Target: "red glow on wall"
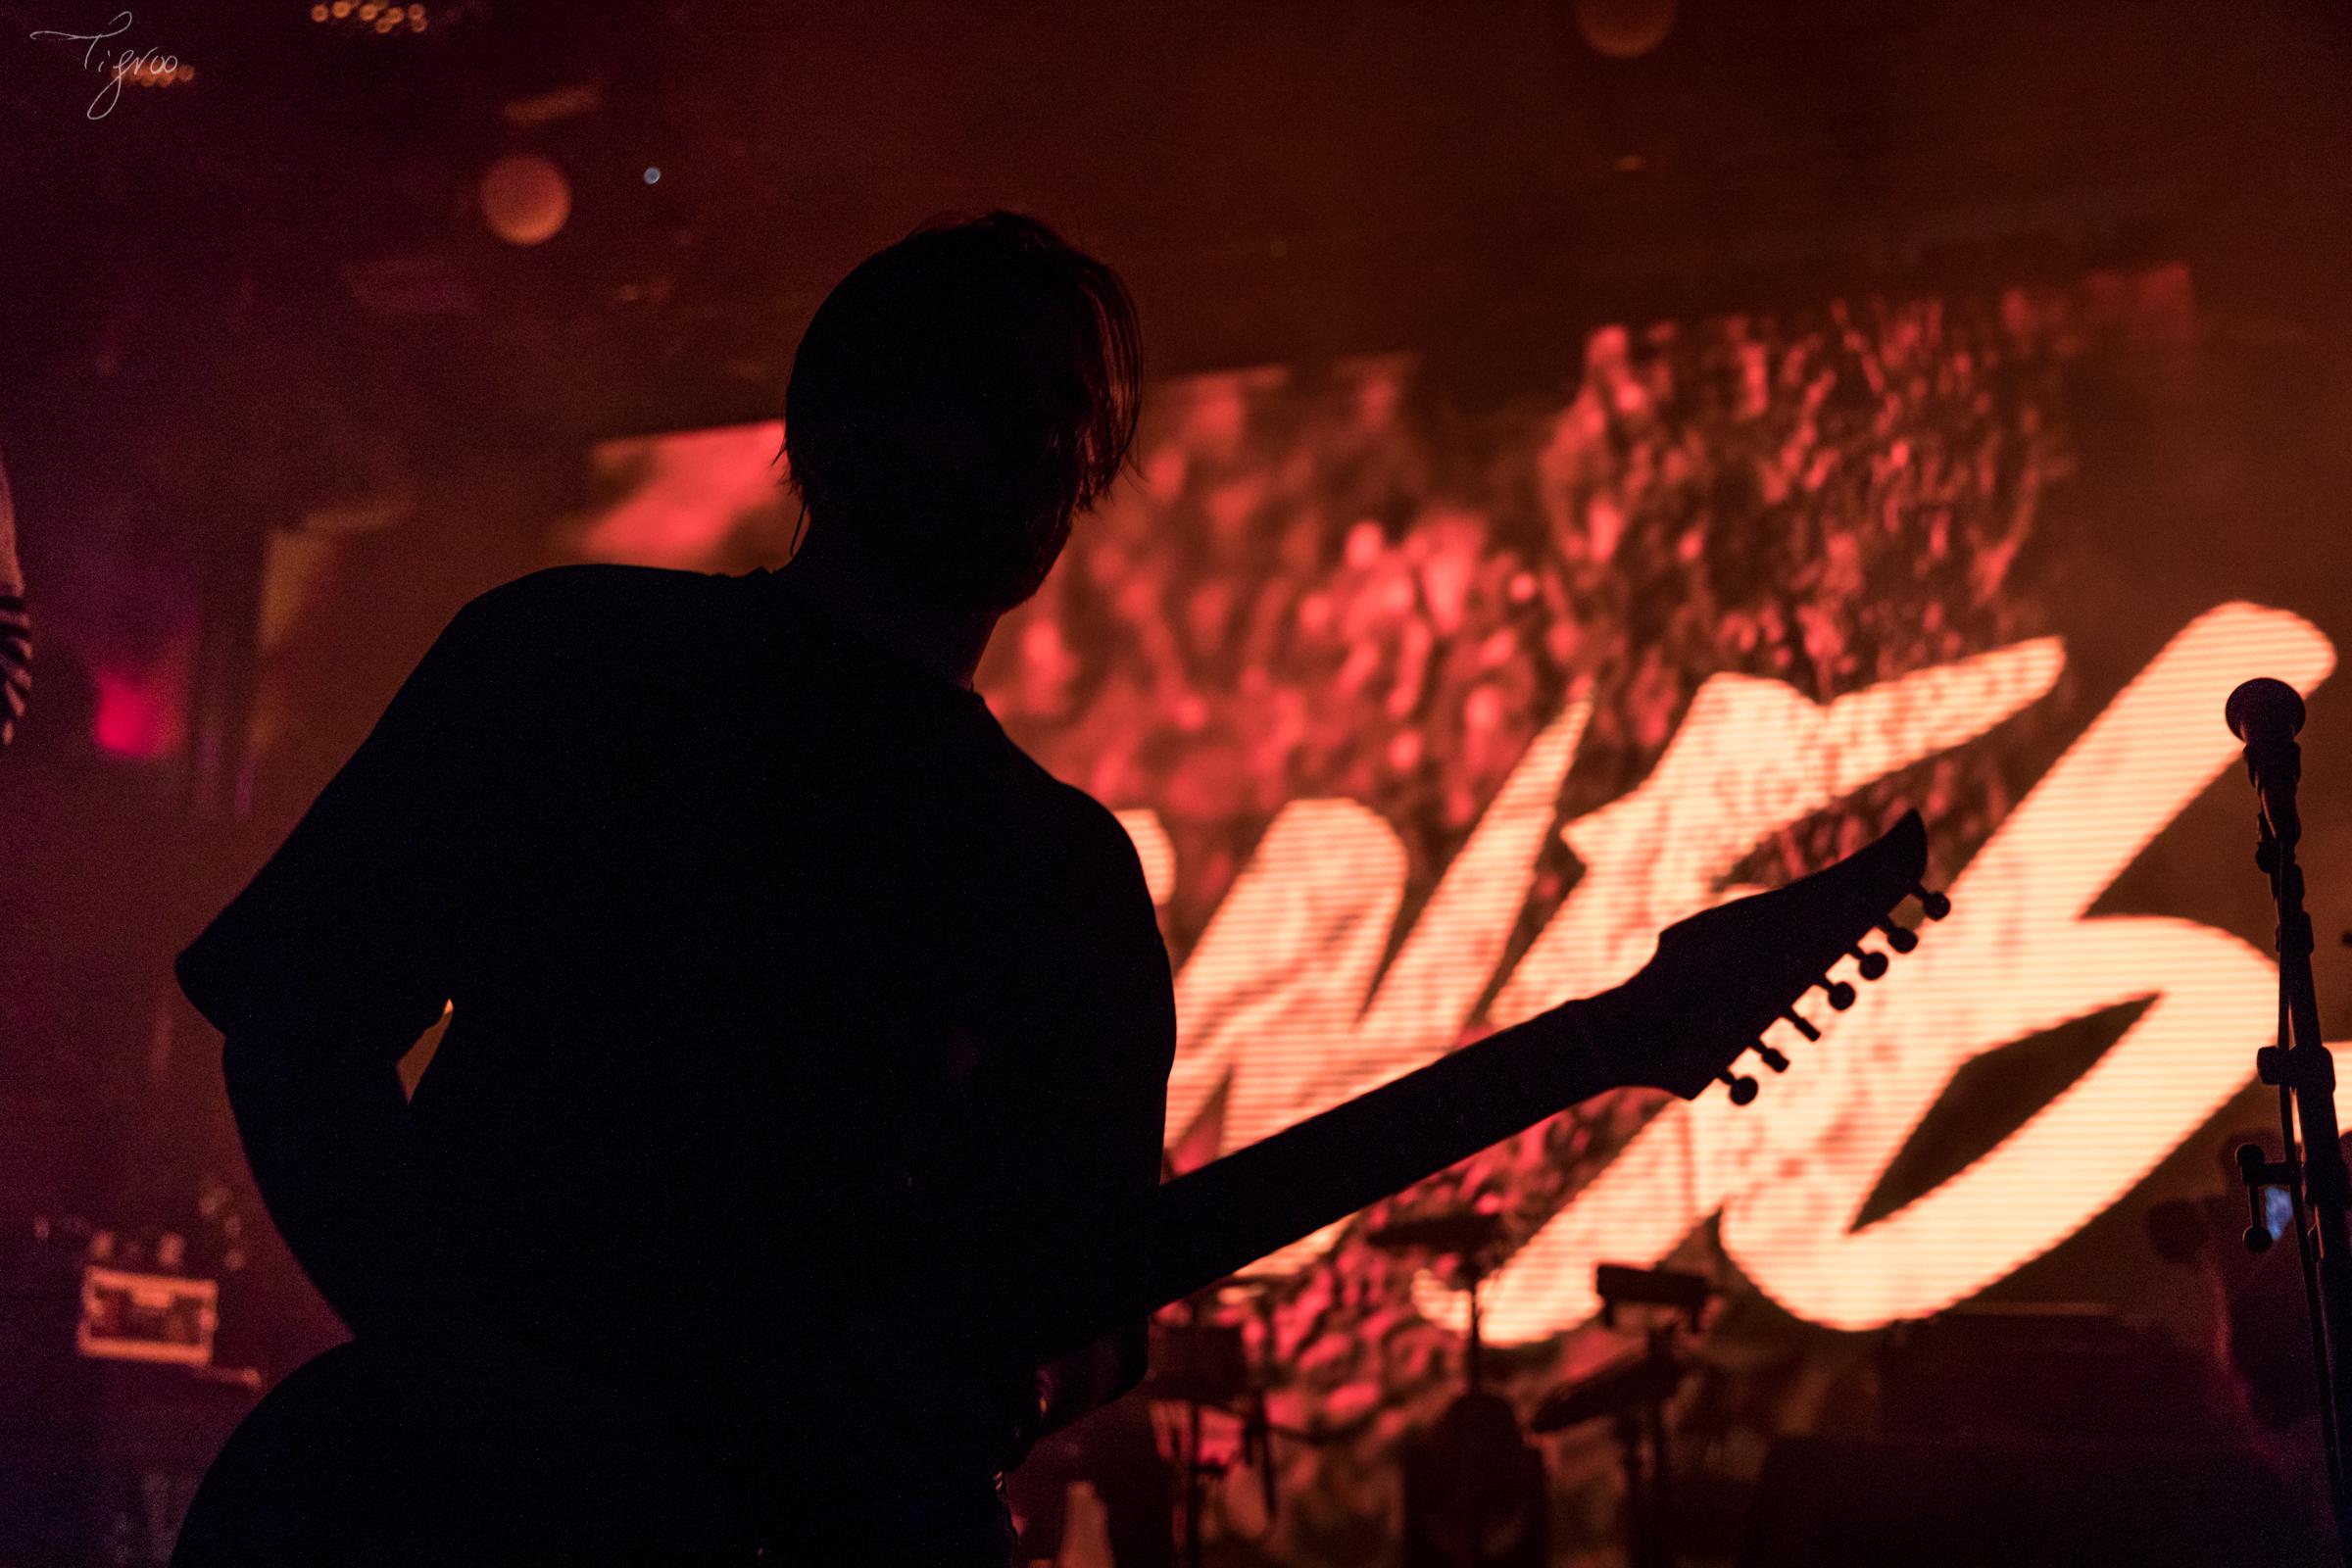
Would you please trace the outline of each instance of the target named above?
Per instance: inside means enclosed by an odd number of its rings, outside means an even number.
[[[91,737],[100,751],[125,760],[156,760],[176,752],[184,736],[185,713],[178,668],[168,664],[160,668],[124,669],[97,668],[92,671],[98,699]]]
[[[777,457],[782,447],[782,423],[768,422],[610,442],[599,448],[595,459],[601,475],[627,487],[625,497],[589,519],[573,545],[581,559],[677,567],[708,566],[724,560],[749,537],[769,536],[781,524],[788,500]]]

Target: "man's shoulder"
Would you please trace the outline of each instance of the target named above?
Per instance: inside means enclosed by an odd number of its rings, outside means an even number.
[[[730,591],[747,579],[654,567],[591,564],[555,566],[536,571],[479,594],[460,611],[441,639],[448,653],[468,668],[497,667],[514,679],[533,670],[546,674],[587,662],[605,662],[612,675],[657,663],[656,651],[672,657],[685,654],[731,621],[723,612]]]
[[[1014,783],[1024,808],[1066,836],[1099,839],[1106,829],[1123,834],[1113,813],[1089,793],[1052,773],[1025,749],[1007,735],[1004,745],[1011,760]]]
[[[1125,893],[1141,894],[1150,906],[1142,865],[1134,841],[1115,812],[1086,791],[1055,777],[1019,746],[1009,744],[1024,804],[1051,836],[1073,870],[1089,871]]]
[[[532,572],[477,595],[460,613],[460,620],[488,630],[529,623],[536,630],[563,619],[583,627],[627,623],[627,615],[707,605],[739,579],[669,568],[605,564],[557,565]]]

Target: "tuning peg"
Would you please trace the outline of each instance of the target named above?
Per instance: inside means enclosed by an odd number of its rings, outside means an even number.
[[[1737,1105],[1744,1105],[1753,1102],[1758,1094],[1757,1081],[1751,1077],[1733,1074],[1728,1068],[1718,1072],[1717,1077],[1727,1084],[1732,1102]]]
[[[1754,1048],[1758,1057],[1768,1068],[1776,1073],[1785,1072],[1789,1064],[1788,1058],[1775,1048],[1760,1042]]]
[[[1875,981],[1883,977],[1888,970],[1890,961],[1886,955],[1872,950],[1866,950],[1857,945],[1847,950],[1857,959],[1860,976],[1866,981]]]
[[[1876,922],[1878,928],[1885,936],[1889,946],[1898,955],[1908,954],[1916,948],[1919,940],[1915,933],[1897,923],[1890,917],[1883,917]]]
[[[1821,1038],[1821,1031],[1791,1007],[1783,1010],[1781,1016],[1790,1022],[1801,1035],[1809,1042],[1818,1042]]]
[[[1919,901],[1927,919],[1938,921],[1946,917],[1951,912],[1951,902],[1945,894],[1920,886],[1914,889],[1914,895]]]
[[[1847,1010],[1853,1006],[1857,999],[1857,994],[1852,986],[1846,982],[1825,980],[1820,984],[1832,1008],[1838,1011]]]

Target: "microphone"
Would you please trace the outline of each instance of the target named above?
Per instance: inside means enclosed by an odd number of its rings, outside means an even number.
[[[2226,703],[2226,718],[2231,733],[2244,743],[2247,772],[2256,789],[2260,809],[2274,839],[2291,847],[2300,836],[2295,798],[2300,769],[2299,748],[2295,740],[2307,716],[2303,700],[2290,684],[2264,676],[2244,682],[2232,690]]]

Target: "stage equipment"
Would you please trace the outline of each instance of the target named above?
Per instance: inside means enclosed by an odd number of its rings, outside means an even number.
[[[1852,1004],[1853,988],[1829,973],[1876,931],[1899,954],[1917,943],[1890,915],[1909,897],[1937,918],[1949,901],[1925,889],[1926,826],[1914,811],[1857,854],[1792,884],[1710,908],[1665,930],[1652,959],[1620,988],[1544,1011],[1294,1127],[1154,1189],[1144,1205],[1091,1215],[1088,1246],[1073,1250],[1061,1231],[1036,1237],[1037,1254],[1006,1258],[970,1300],[970,1322],[990,1338],[972,1352],[1006,1366],[1042,1366],[1169,1302],[1184,1300],[1251,1262],[1601,1092],[1642,1085],[1691,1099],[1723,1080],[1738,1104],[1754,1100],[1757,1082],[1730,1070],[1750,1048],[1776,1072],[1788,1064],[1759,1037],[1817,988],[1835,1008]],[[400,1426],[375,1366],[396,1356],[403,1376],[440,1377],[465,1390],[469,1409],[447,1412],[458,1423],[488,1413],[540,1436],[514,1456],[567,1475],[564,1442],[636,1417],[627,1396],[575,1376],[531,1377],[527,1346],[515,1354],[524,1369],[503,1388],[468,1369],[436,1366],[437,1346],[410,1347],[341,1347],[296,1371],[238,1432],[200,1491],[181,1541],[184,1563],[253,1563],[270,1551],[328,1561],[368,1530],[402,1531],[446,1557],[478,1555],[462,1510],[379,1483],[435,1437]],[[288,1490],[348,1499],[304,1521],[306,1540],[288,1543],[267,1500]],[[308,1430],[351,1435],[341,1459],[288,1437]],[[632,1457],[646,1480],[673,1473],[656,1451]],[[476,1489],[499,1478],[478,1468],[467,1479]],[[691,1473],[693,1457],[679,1453],[674,1473]]]
[[[1323,1435],[1278,1426],[1269,1419],[1265,1394],[1273,1379],[1274,1320],[1272,1292],[1289,1281],[1280,1276],[1244,1274],[1223,1281],[1188,1300],[1184,1322],[1155,1321],[1152,1327],[1152,1368],[1143,1390],[1151,1398],[1184,1403],[1183,1478],[1179,1494],[1179,1530],[1187,1564],[1199,1568],[1204,1547],[1204,1517],[1209,1488],[1229,1472],[1224,1461],[1205,1458],[1202,1428],[1205,1411],[1213,1409],[1242,1421],[1242,1461],[1257,1472],[1266,1530],[1270,1531],[1279,1511],[1279,1498],[1272,1442],[1277,1433],[1296,1442],[1325,1442]],[[1250,1368],[1243,1327],[1237,1323],[1208,1321],[1204,1315],[1216,1298],[1247,1293],[1261,1322],[1262,1366]]]
[[[1713,1289],[1705,1277],[1680,1271],[1602,1264],[1595,1269],[1595,1288],[1602,1300],[1602,1323],[1614,1329],[1623,1311],[1641,1308],[1662,1309],[1644,1325],[1645,1349],[1613,1362],[1579,1382],[1562,1386],[1544,1397],[1530,1425],[1539,1433],[1556,1433],[1598,1418],[1612,1418],[1625,1477],[1628,1560],[1632,1568],[1664,1568],[1676,1561],[1672,1465],[1666,1408],[1693,1366],[1676,1345],[1678,1333],[1696,1331]]]
[[[1145,1388],[1154,1399],[1224,1409],[1239,1402],[1248,1391],[1250,1382],[1244,1334],[1240,1325],[1202,1320],[1198,1302],[1192,1305],[1187,1321],[1153,1321],[1151,1330],[1151,1367]]]
[[[1484,1350],[1479,1293],[1485,1277],[1498,1260],[1496,1253],[1504,1232],[1499,1215],[1478,1210],[1456,1209],[1396,1221],[1373,1231],[1366,1239],[1373,1247],[1393,1252],[1422,1252],[1454,1257],[1470,1301],[1464,1366],[1466,1389],[1475,1393],[1482,1384]]]
[[[1372,1232],[1366,1240],[1386,1251],[1453,1256],[1470,1298],[1463,1390],[1429,1428],[1407,1441],[1403,1471],[1403,1560],[1406,1568],[1542,1568],[1548,1559],[1548,1501],[1542,1454],[1525,1441],[1514,1407],[1483,1387],[1483,1345],[1479,1301],[1480,1284],[1497,1261],[1505,1230],[1498,1215],[1481,1210],[1455,1209],[1397,1221]]]
[[[165,1563],[184,1510],[213,1455],[259,1396],[262,1378],[254,1369],[211,1366],[215,1282],[156,1271],[172,1264],[175,1236],[124,1237],[82,1221],[40,1219],[0,1228],[0,1563]]]
[[[218,1281],[89,1266],[84,1269],[75,1346],[80,1353],[91,1358],[169,1362],[197,1367],[210,1366],[218,1318]]]
[[[1242,1397],[1248,1386],[1246,1350],[1240,1327],[1202,1321],[1202,1303],[1197,1298],[1189,1305],[1187,1322],[1152,1326],[1154,1367],[1149,1387],[1153,1396],[1185,1404],[1179,1533],[1187,1565],[1196,1568],[1203,1561],[1203,1519],[1207,1487],[1224,1474],[1224,1463],[1205,1458],[1203,1443],[1204,1411],[1210,1407],[1224,1408]],[[1164,1352],[1172,1363],[1163,1373],[1158,1363]]]
[[[2260,1208],[2263,1187],[2283,1186],[2291,1200],[2316,1364],[2322,1373],[2321,1433],[2340,1549],[2352,1563],[2352,1497],[2345,1469],[2343,1422],[2352,1408],[2352,1176],[2343,1157],[2334,1101],[2334,1066],[2321,1030],[2311,960],[2314,943],[2295,848],[2301,834],[2295,797],[2300,775],[2298,735],[2305,718],[2304,702],[2292,686],[2276,679],[2256,678],[2232,690],[2224,713],[2231,733],[2243,743],[2246,767],[2258,800],[2256,863],[2270,881],[2278,918],[2275,934],[2279,988],[2276,1043],[2257,1052],[2257,1076],[2278,1090],[2283,1159],[2272,1163],[2255,1145],[2243,1145],[2236,1155],[2252,1212],[2246,1244],[2258,1251],[2270,1244]]]

